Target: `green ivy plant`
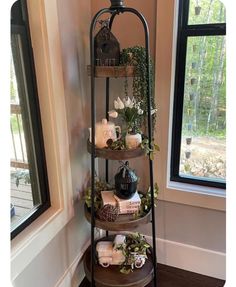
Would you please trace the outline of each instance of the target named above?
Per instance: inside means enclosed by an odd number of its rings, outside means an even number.
[[[99,210],[102,206],[102,202],[101,191],[106,190],[114,190],[115,188],[114,186],[110,184],[103,181],[97,177],[95,179],[95,189],[94,206],[95,212]],[[140,208],[138,212],[133,215],[136,217],[142,217],[144,216],[150,211],[151,207],[151,190],[150,185],[149,187],[145,193],[140,193],[139,191],[139,195],[141,199],[141,203]],[[83,198],[88,208],[91,208],[91,186],[88,186],[84,193],[84,197]],[[154,191],[154,200],[157,201],[158,194],[159,192],[159,188],[157,183],[155,183],[153,193]]]
[[[94,205],[94,209],[96,213],[102,206],[102,202],[101,191],[110,190],[114,189],[114,186],[111,185],[102,180],[97,177],[95,179],[95,190]],[[91,208],[91,186],[90,186],[85,190],[83,199],[84,199],[86,204],[88,208]]]
[[[134,73],[132,89],[133,91],[133,96],[137,101],[141,103],[140,107],[144,112],[142,118],[142,123],[144,123],[145,127],[147,126],[146,119],[147,114],[148,110],[148,91],[147,74],[146,53],[146,49],[141,46],[136,46],[132,47],[126,48],[121,51],[120,60],[120,65],[130,66],[134,66]],[[150,87],[151,101],[151,110],[155,110],[156,107],[153,95],[154,93],[154,66],[151,57],[149,57],[150,80],[150,84],[149,89]],[[125,96],[128,97],[128,80],[125,76],[124,86]],[[156,117],[156,113],[153,113],[152,118],[152,130],[155,131]]]
[[[135,217],[142,217],[144,216],[150,211],[152,203],[151,196],[151,188],[149,185],[149,187],[145,194],[141,193],[139,193],[141,199],[141,203],[140,208],[137,214],[135,214]],[[153,192],[154,194],[155,206],[156,208],[157,197],[158,199],[159,188],[157,183],[155,183],[154,186]]]
[[[150,147],[149,144],[149,139],[146,137],[145,136],[140,145],[141,149],[143,149],[144,150],[146,155],[150,155],[149,156],[152,161],[154,158],[155,153],[158,151],[160,151],[159,145],[152,141]],[[107,148],[113,150],[126,150],[125,140],[121,138],[121,139],[114,141],[111,139],[107,140]]]
[[[142,142],[140,146],[145,152],[146,155],[150,155],[149,156],[152,161],[154,158],[154,154],[158,151],[160,151],[160,149],[158,145],[159,144],[156,144],[153,140],[150,145],[149,147],[149,140],[148,138],[144,138],[142,141]]]
[[[123,255],[125,256],[125,260],[123,264],[121,265],[120,266],[120,272],[125,274],[129,274],[133,270],[133,266],[135,259],[133,254],[135,253],[140,255],[144,255],[147,259],[147,253],[149,252],[150,246],[147,242],[144,236],[137,232],[135,233],[126,235],[126,240],[125,244],[121,244],[116,247],[117,250],[122,250]]]
[[[19,185],[21,180],[23,180],[25,184],[29,184],[31,183],[30,174],[28,169],[23,169],[25,170],[19,170],[15,172],[11,173],[11,178],[14,178],[15,179],[15,183],[18,188]]]

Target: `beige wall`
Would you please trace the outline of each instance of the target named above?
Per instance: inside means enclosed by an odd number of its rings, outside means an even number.
[[[142,25],[136,16],[129,13],[130,14],[121,14],[118,16],[116,16],[112,29],[113,33],[115,34],[119,41],[122,48],[130,47],[136,45],[140,45],[144,46],[144,38],[143,29]],[[150,34],[150,47],[152,55],[154,55],[155,47],[155,39],[156,27],[155,23],[156,19],[156,0],[149,0],[145,1],[141,0],[124,0],[125,6],[134,8],[144,15],[149,26]],[[94,16],[97,11],[103,8],[106,8],[110,6],[110,1],[106,0],[102,0],[98,1],[96,0],[92,0],[92,16]],[[107,16],[104,17],[107,18]]]

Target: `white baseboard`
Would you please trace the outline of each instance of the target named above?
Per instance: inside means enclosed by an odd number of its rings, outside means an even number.
[[[163,239],[159,238],[156,238],[157,258],[157,262],[163,264],[174,267],[208,276],[220,279],[225,280],[226,276],[226,254],[224,253],[198,247],[173,241]],[[152,245],[152,237],[145,235],[146,240]],[[131,233],[129,232],[121,232],[124,234]]]
[[[209,276],[216,278],[225,280],[226,276],[226,254],[219,252],[190,245],[158,238],[156,239],[157,255],[157,262],[163,264],[190,271]],[[152,244],[152,236],[146,236],[147,241]]]
[[[59,280],[55,286],[56,287],[78,287],[84,278],[84,273],[82,259],[84,253],[90,244],[90,240],[89,242],[87,242],[79,253],[71,264],[67,269],[63,275]]]
[[[226,254],[219,252],[190,245],[158,238],[156,239],[157,255],[157,262],[163,264],[205,275],[225,280],[226,274]],[[84,277],[84,272],[81,260],[84,253],[90,244],[88,241],[81,251],[74,260],[61,278],[55,286],[56,287],[78,287],[82,281]],[[152,236],[145,236],[148,242],[152,245]],[[98,231],[96,236],[101,237],[106,234],[101,230],[100,235]],[[129,232],[121,232],[124,234],[131,233]]]
[[[89,247],[91,243],[89,239],[83,247],[79,253],[64,273],[63,275],[58,281],[55,286],[56,287],[78,287],[81,283],[83,280],[85,276],[82,259],[83,255],[88,247]],[[101,235],[101,230],[97,228],[95,228],[95,235],[94,233],[95,238],[99,238]]]

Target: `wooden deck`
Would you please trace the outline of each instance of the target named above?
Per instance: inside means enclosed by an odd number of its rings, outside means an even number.
[[[15,210],[15,215],[11,217],[11,225],[16,223],[30,211],[33,207],[33,202],[31,189],[31,185],[27,184],[22,184],[22,183],[17,187],[14,181],[11,181],[11,202],[14,206]]]

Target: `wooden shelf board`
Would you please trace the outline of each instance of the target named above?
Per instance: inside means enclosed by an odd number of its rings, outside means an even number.
[[[152,281],[153,277],[153,267],[152,258],[149,254],[145,264],[142,268],[138,269],[134,269],[130,274],[124,274],[119,271],[119,266],[115,265],[105,268],[96,263],[94,266],[94,280],[97,287],[143,287],[147,285],[148,283]],[[84,255],[83,261],[85,273],[88,280],[91,281],[91,246],[86,251]],[[115,238],[111,236],[111,237],[107,238],[103,238],[99,240],[111,240],[111,241]]]
[[[135,67],[133,66],[95,66],[95,77],[104,78],[112,78],[129,77],[133,77],[134,75],[134,71]],[[88,75],[91,76],[91,66],[89,65],[88,64],[87,69]]]
[[[121,215],[119,215],[117,219],[113,222],[103,221],[97,218],[95,218],[95,226],[99,228],[104,230],[115,231],[124,231],[134,229],[143,224],[147,224],[150,223],[151,219],[151,210],[143,217],[134,219],[133,214]],[[91,214],[88,208],[85,203],[84,208],[85,216],[87,220],[91,223]]]
[[[122,160],[140,157],[145,155],[145,151],[144,150],[140,148],[125,150],[113,150],[106,148],[99,148],[95,147],[95,156],[101,158],[113,160]],[[87,149],[89,153],[91,153],[92,145],[88,139],[87,144]]]

